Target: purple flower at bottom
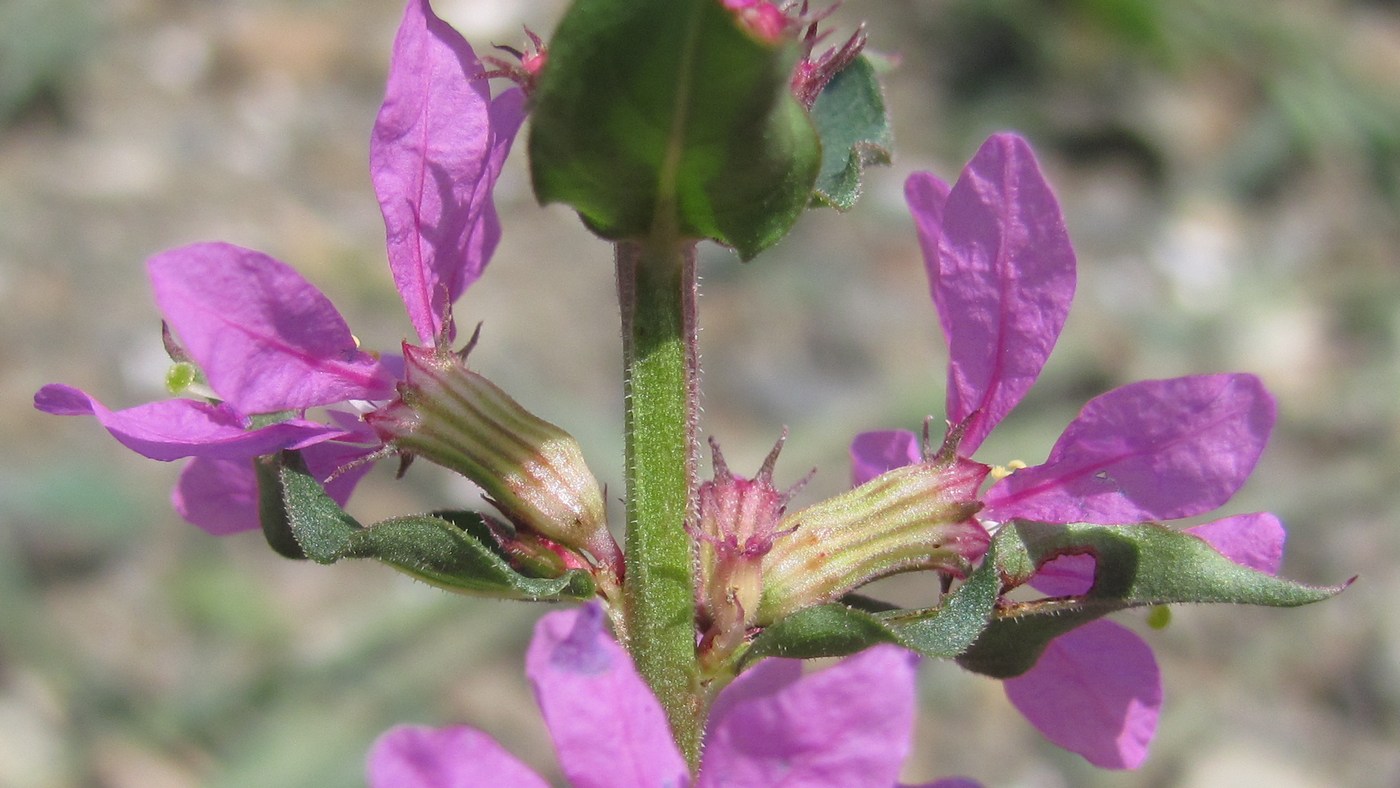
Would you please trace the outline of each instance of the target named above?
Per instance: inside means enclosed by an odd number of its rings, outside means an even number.
[[[193,457],[182,472],[171,501],[182,517],[218,536],[258,528],[257,488],[252,459],[284,449],[301,449],[311,473],[327,481],[327,491],[342,505],[369,466],[361,461],[379,448],[378,440],[351,409],[330,412],[327,423],[305,418],[309,408],[354,404],[361,408],[393,397],[399,376],[391,360],[362,352],[343,318],[324,294],[289,266],[265,254],[225,243],[199,243],[161,253],[147,263],[156,303],[184,354],[203,375],[210,396],[200,400],[179,398],[113,411],[88,394],[63,384],[49,384],[34,395],[36,409],[58,415],[92,415],[122,444],[149,458],[166,461]],[[511,89],[492,99],[481,64],[464,38],[434,14],[427,0],[410,0],[396,38],[384,103],[375,123],[371,144],[371,173],[385,223],[390,270],[420,340],[428,345],[452,340],[451,304],[481,275],[501,236],[491,192],[525,112],[523,92]]]
[[[697,786],[894,786],[909,748],[915,711],[914,655],[894,647],[879,645],[823,671],[804,675],[800,661],[772,659],[761,662],[721,692],[712,709]],[[538,622],[525,665],[565,776],[575,788],[652,788],[692,784],[685,762],[672,740],[663,711],[621,647],[604,630],[602,609],[593,606],[548,614]],[[480,785],[545,786],[546,782],[485,734],[466,726],[438,728],[403,724],[388,731],[375,742],[367,762],[371,788],[448,788]],[[947,780],[928,784],[927,788],[957,788],[975,783]]]
[[[906,197],[916,223],[933,297],[949,351],[946,412],[951,431],[962,431],[957,453],[968,460],[995,426],[1014,408],[1038,377],[1065,323],[1075,287],[1075,258],[1057,202],[1024,139],[999,133],[983,145],[951,188],[932,174],[916,173],[906,181]],[[1005,474],[981,493],[977,518],[990,533],[1013,520],[1114,525],[1193,517],[1220,507],[1240,488],[1258,461],[1274,422],[1275,405],[1257,378],[1244,374],[1215,374],[1131,383],[1092,399],[1065,430],[1043,463]],[[1142,762],[1155,729],[1161,701],[1161,680],[1149,647],[1129,630],[1100,620],[1055,639],[1032,671],[1006,682],[1007,693],[1025,716],[1051,740],[1104,768],[1134,768]],[[1234,560],[1264,570],[1260,556],[1281,551],[1282,531],[1268,514],[1222,520],[1196,532]],[[923,461],[919,438],[908,431],[862,433],[852,444],[853,479],[858,485],[893,468]],[[1092,556],[1068,556],[1041,567],[1032,584],[1053,595],[1083,593],[1092,577]]]

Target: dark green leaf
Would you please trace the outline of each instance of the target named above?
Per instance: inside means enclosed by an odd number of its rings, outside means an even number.
[[[1068,554],[1095,554],[1096,572],[1093,587],[1083,596],[1037,600],[1000,607],[980,639],[957,660],[969,670],[1000,678],[1010,678],[1031,669],[1051,639],[1107,614],[1129,608],[1178,603],[1222,603],[1290,607],[1321,601],[1341,592],[1346,586],[1312,587],[1279,578],[1233,563],[1196,536],[1155,524],[1117,526],[1016,523],[1004,528],[995,541],[1002,575],[1013,586],[1028,580],[1035,569],[1057,556]]]
[[[496,550],[440,517],[429,515],[418,515],[385,520],[352,535],[345,557],[373,558],[432,585],[459,592],[499,597],[538,600],[576,599],[587,600],[593,597],[595,590],[591,577],[584,571],[571,570],[556,578],[532,578],[522,575],[512,568]]]
[[[731,13],[714,0],[578,0],[563,19],[549,45],[549,61],[535,94],[529,145],[533,186],[541,203],[562,202],[573,207],[596,233],[611,240],[649,240],[672,244],[687,238],[711,238],[734,247],[747,260],[782,238],[808,203],[821,160],[820,143],[807,113],[789,91],[790,76],[798,54],[794,45],[778,47],[757,40],[737,26]]]
[[[994,554],[989,552],[982,564],[940,607],[929,610],[890,610],[879,612],[835,603],[804,609],[764,629],[755,639],[743,657],[745,664],[766,656],[801,658],[844,656],[880,643],[894,643],[934,658],[952,658],[961,653],[977,640],[993,611],[1000,585]],[[863,608],[878,608],[884,606],[871,600],[856,600]]]
[[[875,615],[836,602],[801,610],[764,629],[755,639],[742,658],[746,664],[764,657],[813,658],[849,655],[880,643],[899,643],[899,638],[889,626]]]
[[[1340,592],[1345,586],[1313,587],[1260,572],[1228,560],[1203,540],[1188,533],[1157,524],[1121,526],[1018,523],[1002,532],[997,539],[1023,543],[1026,554],[1037,567],[1058,555],[1069,553],[1091,553],[1097,556],[1096,580],[1087,598],[1118,600],[1133,606],[1179,603],[1225,603],[1291,607],[1322,601]]]
[[[363,527],[326,494],[320,482],[309,473],[300,454],[292,451],[283,451],[277,457],[277,472],[282,501],[281,515],[285,518],[289,529],[304,555],[317,563],[330,564],[344,556],[349,547],[351,536]]]
[[[864,167],[876,164],[887,164],[891,162],[893,136],[882,92],[874,66],[862,55],[834,77],[821,92],[813,105],[812,118],[822,143],[822,163],[812,196],[818,202],[844,212],[853,207],[861,191],[861,178]]]
[[[973,645],[956,660],[968,670],[997,678],[1012,678],[1031,669],[1050,642],[1056,637],[1123,607],[1099,601],[1070,603],[1062,600],[1025,603],[1000,612]]]
[[[432,585],[461,593],[530,600],[591,599],[595,591],[591,576],[582,570],[570,570],[557,577],[532,577],[520,573],[509,562],[480,516],[467,512],[417,515],[388,519],[365,528],[347,514],[309,473],[297,452],[284,452],[259,467],[265,534],[290,534],[302,555],[325,565],[347,558],[373,558]],[[275,503],[280,493],[281,505]]]
[[[942,658],[953,658],[970,648],[986,627],[993,614],[1001,584],[994,544],[976,571],[936,610],[930,613],[910,615],[908,611],[894,611],[879,615],[899,635],[902,644],[926,656]]]

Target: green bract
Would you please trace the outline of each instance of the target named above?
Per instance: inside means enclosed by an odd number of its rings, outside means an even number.
[[[535,93],[529,147],[533,184],[540,203],[560,202],[570,205],[603,238],[618,240],[709,238],[730,245],[746,260],[780,240],[809,202],[821,160],[821,145],[806,111],[789,92],[790,75],[799,55],[795,45],[776,46],[761,42],[739,28],[731,13],[714,0],[588,0],[573,4],[550,42],[549,61]]]

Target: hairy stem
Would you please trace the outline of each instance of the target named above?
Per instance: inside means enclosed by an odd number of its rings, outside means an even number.
[[[627,511],[625,594],[627,646],[641,675],[648,681],[668,715],[677,743],[694,768],[698,762],[703,723],[695,639],[691,541],[687,529],[696,516],[698,358],[696,350],[696,279],[694,242],[618,243],[616,257],[624,350]]]

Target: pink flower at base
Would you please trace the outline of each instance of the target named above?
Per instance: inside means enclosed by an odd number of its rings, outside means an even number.
[[[949,351],[946,412],[949,425],[965,430],[957,453],[969,459],[993,428],[1015,407],[1037,379],[1065,323],[1075,287],[1075,258],[1057,202],[1024,139],[999,133],[983,144],[952,188],[931,174],[918,172],[906,181],[906,197],[915,221],[933,296]],[[1239,489],[1255,466],[1274,423],[1275,405],[1257,378],[1244,374],[1216,374],[1132,383],[1092,399],[1064,431],[1044,463],[1012,472],[983,491],[978,519],[990,533],[1012,520],[1115,525],[1193,517],[1220,507]],[[1055,639],[1032,672],[1006,682],[1008,694],[1025,716],[1051,740],[1105,768],[1134,768],[1142,762],[1155,729],[1161,701],[1161,679],[1149,648],[1137,636],[1113,623],[1101,620]],[[858,484],[894,468],[922,461],[921,441],[909,431],[863,433],[852,442],[853,480]],[[1210,542],[1227,541],[1242,554],[1269,553],[1271,537],[1240,522],[1199,534]],[[1058,595],[1073,587],[1087,557],[1061,557],[1040,570],[1033,585]]]
[[[822,672],[804,675],[798,660],[766,660],[739,677],[715,700],[696,786],[894,786],[909,749],[915,710],[913,654],[882,645],[849,658]],[[692,784],[686,765],[671,738],[663,711],[622,648],[605,633],[601,608],[593,607],[550,613],[538,621],[525,665],[566,778],[576,788],[651,788]],[[368,778],[371,788],[442,788],[483,785],[542,786],[548,784],[485,735],[465,725],[440,728],[406,725],[387,730],[374,744],[368,758]],[[972,783],[940,780],[926,788],[952,788]]]
[[[267,255],[227,243],[198,243],[161,253],[147,263],[157,305],[183,348],[205,377],[214,401],[177,398],[114,411],[75,387],[50,383],[34,395],[35,408],[56,415],[92,415],[124,446],[161,462],[193,457],[182,472],[171,501],[181,516],[212,534],[223,535],[258,528],[257,491],[252,459],[284,449],[303,449],[309,468],[322,480],[348,465],[326,485],[333,498],[343,504],[369,465],[350,465],[380,448],[377,439],[350,411],[331,412],[331,424],[304,418],[308,408],[383,401],[393,397],[398,374],[376,356],[361,351],[344,320],[326,296],[291,267]],[[501,236],[491,192],[525,112],[522,91],[511,89],[492,99],[481,65],[465,39],[434,15],[427,0],[410,0],[396,38],[385,100],[374,127],[370,169],[385,222],[390,269],[413,325],[424,344],[451,340],[451,305],[483,271]]]

